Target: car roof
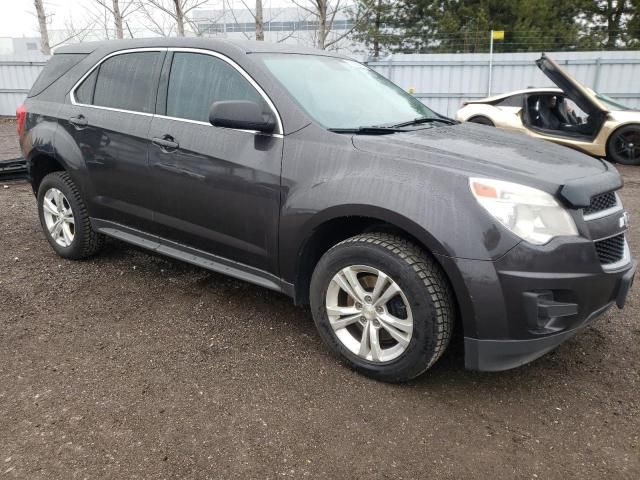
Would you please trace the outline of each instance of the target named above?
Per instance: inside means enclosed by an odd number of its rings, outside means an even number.
[[[480,99],[474,100],[470,100],[466,103],[489,103],[494,101],[498,101],[512,96],[525,94],[538,93],[563,93],[563,91],[556,87],[544,87],[540,88],[531,88],[514,91]]]
[[[342,55],[317,49],[295,46],[287,44],[244,40],[232,40],[204,37],[159,37],[155,38],[113,40],[94,42],[85,42],[68,45],[57,48],[53,54],[89,54],[97,50],[102,50],[105,54],[125,49],[165,47],[196,48],[224,52],[233,51],[238,54],[261,53],[285,53],[296,54],[319,55],[343,58],[349,58]]]

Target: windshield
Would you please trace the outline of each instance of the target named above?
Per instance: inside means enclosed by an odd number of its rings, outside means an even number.
[[[417,118],[441,118],[415,98],[377,73],[357,62],[339,58],[322,56],[295,54],[258,54],[259,59],[310,116],[325,128],[334,129],[349,129],[367,126],[391,125],[411,121]]]
[[[606,106],[611,107],[612,110],[631,110],[631,108],[619,103],[610,97],[606,95],[598,93],[596,93],[596,98],[602,102],[606,104]]]

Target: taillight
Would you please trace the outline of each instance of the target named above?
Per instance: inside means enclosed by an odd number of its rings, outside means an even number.
[[[23,103],[21,105],[17,107],[16,113],[17,123],[17,131],[18,135],[22,135],[24,131],[24,127],[26,118],[26,109]]]

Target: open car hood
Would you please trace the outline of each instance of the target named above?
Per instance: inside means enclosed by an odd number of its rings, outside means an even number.
[[[572,100],[586,113],[590,115],[600,113],[604,114],[609,113],[609,109],[600,102],[592,91],[584,86],[565,71],[554,61],[543,53],[540,59],[536,61],[538,68],[568,96]]]

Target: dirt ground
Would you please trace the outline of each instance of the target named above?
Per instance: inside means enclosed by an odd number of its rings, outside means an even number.
[[[88,261],[70,263],[56,256],[47,243],[38,223],[34,198],[26,182],[0,183],[0,478],[45,479],[277,478],[400,479],[436,478],[543,479],[640,478],[640,282],[636,282],[624,312],[615,309],[555,351],[532,364],[511,371],[492,374],[464,371],[461,352],[448,353],[430,372],[408,385],[390,385],[372,381],[349,370],[329,355],[316,334],[308,310],[296,307],[285,296],[110,241],[102,255]],[[629,236],[633,252],[640,255],[640,168],[621,168],[627,183],[622,195],[634,225]],[[0,154],[15,148],[14,124],[0,124]]]

